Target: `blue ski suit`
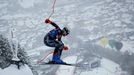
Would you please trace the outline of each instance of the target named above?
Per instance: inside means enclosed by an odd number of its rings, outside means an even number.
[[[52,61],[59,63],[63,63],[64,62],[60,59],[62,52],[62,51],[64,47],[64,45],[62,41],[61,40],[62,35],[62,31],[58,25],[53,22],[50,24],[56,28],[48,32],[44,38],[44,44],[47,46],[56,48],[54,50]]]

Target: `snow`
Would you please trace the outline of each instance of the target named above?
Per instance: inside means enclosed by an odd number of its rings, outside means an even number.
[[[94,69],[93,71],[89,71],[83,72],[79,75],[114,75],[116,74],[112,74],[107,71],[103,68],[96,68],[98,69]]]
[[[133,41],[127,41],[129,42],[125,41],[122,41],[123,45],[122,49],[120,51],[124,53],[127,52],[131,55],[133,52],[134,54],[134,48],[133,43],[134,45]]]
[[[34,55],[35,56],[36,55],[40,55],[39,51],[45,51],[50,50],[54,50],[54,48],[49,47],[45,46],[41,46],[39,47],[31,50],[27,50],[28,55],[30,56]]]
[[[132,36],[128,38],[132,39],[130,40],[134,40],[134,36]]]
[[[42,2],[41,0],[20,0],[19,4],[24,8],[29,8],[34,6],[34,4]]]
[[[62,27],[68,25],[71,30],[71,38],[75,40],[66,40],[72,43],[68,44],[77,51],[78,49],[77,53],[82,54],[84,58],[85,57],[82,50],[80,53],[79,46],[86,52],[90,51],[84,46],[84,47],[80,44],[90,39],[92,42],[92,40],[96,40],[104,36],[107,36],[114,39],[119,39],[115,37],[118,35],[121,35],[123,43],[123,47],[120,51],[124,53],[128,51],[129,55],[134,53],[134,41],[130,41],[134,39],[133,33],[132,35],[131,33],[131,37],[127,38],[127,37],[128,36],[124,37],[124,34],[134,32],[133,26],[134,26],[133,22],[134,2],[133,0],[104,0],[82,0],[84,1],[78,0],[73,0],[67,1],[69,0],[63,0],[59,1],[57,0],[54,14],[51,18],[51,19]],[[0,18],[1,25],[0,26],[0,33],[3,32],[7,35],[6,32],[7,31],[9,27],[8,25],[13,25],[17,30],[17,38],[20,39],[20,45],[24,47],[27,51],[28,55],[32,57],[32,59],[36,59],[34,61],[38,59],[36,56],[44,56],[39,52],[49,50],[51,49],[45,46],[44,46],[42,38],[43,38],[47,31],[52,29],[52,26],[40,23],[44,21],[45,18],[49,16],[51,9],[53,0],[47,0],[49,1],[43,0],[11,0],[13,1],[7,0],[3,0],[5,1],[1,1],[0,6],[1,11]],[[111,61],[107,59],[103,59],[102,63],[103,67],[96,68],[91,71],[82,72],[81,75],[90,75],[88,74],[95,75],[114,75],[116,74],[111,74],[115,72],[115,67],[118,67],[118,64],[114,63]],[[64,74],[73,73],[70,71],[66,71],[66,69]],[[84,61],[85,59],[86,58],[81,59],[80,57],[80,61]],[[1,20],[5,20],[6,24],[1,22],[4,22]],[[57,72],[59,75],[60,69],[59,71],[59,67]],[[69,66],[63,66],[68,69]],[[86,33],[82,32],[84,31],[88,32]],[[125,39],[129,40],[129,41],[123,40]],[[41,75],[43,74],[44,68],[43,70]],[[112,73],[108,72],[112,70]],[[70,58],[71,62],[75,62],[71,60]],[[61,72],[64,71],[65,70],[61,70]],[[11,22],[14,21],[15,23]],[[96,47],[95,50],[97,49]],[[75,55],[75,50],[74,53]]]
[[[95,68],[89,71],[85,71],[80,73],[80,75],[120,75],[120,73],[124,72],[122,71],[121,70],[120,66],[116,63],[108,59],[104,58],[102,58],[101,61],[101,66],[97,68]],[[56,72],[56,75],[74,75],[75,69],[76,67],[75,66],[71,66],[61,65]],[[77,59],[77,56],[69,56],[63,59],[63,60],[68,63],[74,63],[72,64],[76,63]]]
[[[53,51],[54,48],[46,46],[42,46],[35,48],[36,49],[28,50],[28,52],[34,51],[38,50],[36,51],[42,50],[46,49],[44,50],[52,49]]]
[[[120,68],[120,66],[116,63],[112,61],[105,58],[104,57],[101,61],[101,67],[102,67],[107,70],[111,72],[112,73],[116,72],[117,68]]]
[[[31,69],[26,65],[20,67],[20,70],[18,69],[16,65],[10,65],[9,67],[4,69],[0,69],[0,75],[33,75]]]
[[[128,14],[126,14],[126,13],[122,15],[122,21],[126,22],[127,23],[132,23],[131,18],[132,20],[132,15]]]
[[[81,75],[119,75],[119,74],[121,71],[121,69],[119,65],[112,61],[105,58],[104,57],[101,61],[101,66],[97,68],[93,69],[90,71],[85,71],[80,74]]]
[[[22,17],[30,17],[32,15],[28,14],[23,15],[25,14],[16,14],[14,15],[4,15],[1,17],[0,18],[1,19],[12,20],[10,19],[19,18],[20,19]]]
[[[7,3],[3,3],[5,4],[1,4],[0,7],[1,8],[5,7],[9,4]]]
[[[71,66],[61,65],[58,69],[56,73],[56,75],[74,75],[75,67],[76,66]],[[63,59],[63,61],[67,62],[65,63],[75,64],[77,61],[77,56],[69,56]]]

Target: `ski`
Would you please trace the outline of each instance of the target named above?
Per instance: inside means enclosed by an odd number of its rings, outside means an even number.
[[[52,63],[46,62],[44,63],[40,63],[40,65],[69,65],[70,66],[75,64],[62,63]]]
[[[76,64],[78,63],[74,64],[66,63],[65,64],[57,63],[51,63],[47,62],[49,63],[40,63],[40,65],[63,65],[70,66],[81,67],[85,67],[83,66],[87,67],[90,65],[88,64]]]

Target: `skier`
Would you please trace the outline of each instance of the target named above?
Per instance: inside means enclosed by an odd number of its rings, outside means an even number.
[[[65,27],[62,29],[55,23],[48,19],[46,19],[45,22],[46,24],[50,24],[56,28],[48,32],[44,38],[44,41],[45,45],[51,47],[55,47],[52,59],[53,60],[48,63],[59,64],[67,64],[65,62],[60,59],[61,58],[62,50],[68,50],[68,47],[64,45],[64,44],[61,39],[63,35],[64,36],[67,36],[70,32],[68,28],[66,27]]]

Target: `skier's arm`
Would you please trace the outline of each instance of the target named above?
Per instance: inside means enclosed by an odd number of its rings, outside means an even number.
[[[54,26],[56,29],[60,28],[56,23],[52,22],[50,24]]]
[[[55,27],[56,29],[59,28],[60,28],[57,24],[48,19],[47,20],[46,18],[45,23],[48,23]]]

